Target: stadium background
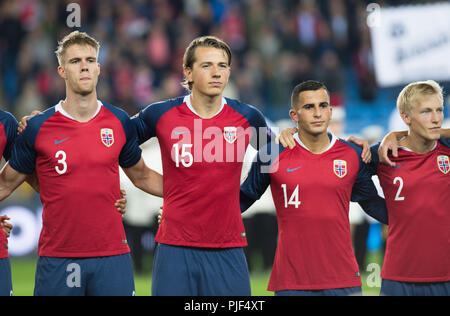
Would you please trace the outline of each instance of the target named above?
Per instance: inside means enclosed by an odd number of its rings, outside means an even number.
[[[447,91],[450,74],[447,67],[439,67],[440,58],[431,57],[450,54],[450,26],[436,14],[431,33],[407,39],[408,11],[424,4],[433,6],[436,12],[448,12],[448,1],[421,1],[303,0],[272,1],[268,0],[152,0],[70,1],[0,0],[0,108],[13,113],[18,120],[33,110],[43,110],[57,103],[65,94],[64,82],[56,75],[57,61],[53,52],[59,39],[74,29],[88,32],[100,41],[101,78],[98,85],[98,98],[122,107],[132,116],[147,104],[186,93],[180,85],[182,78],[182,58],[185,48],[194,37],[209,34],[217,35],[229,43],[233,51],[232,75],[225,95],[259,107],[274,126],[287,127],[290,92],[297,83],[307,79],[322,80],[330,90],[335,113],[336,132],[342,135],[357,135],[377,141],[388,130],[401,128],[395,117],[395,99],[403,84],[409,80],[437,79]],[[37,241],[41,224],[42,208],[39,197],[24,185],[0,205],[0,214],[9,214],[15,227],[10,238],[10,251],[15,295],[31,295],[33,291]],[[162,201],[143,196],[128,186],[130,215],[125,221],[135,260],[137,295],[149,295],[155,227],[154,216]],[[248,257],[251,268],[252,290],[255,295],[270,295],[266,288],[273,256],[276,227],[273,210],[269,204],[245,217],[249,245]],[[377,295],[380,288],[368,286],[371,273],[366,268],[371,262],[381,265],[383,253],[382,227],[359,216],[353,232],[359,227],[370,237],[355,237],[355,241],[367,248],[367,257],[360,262],[365,295]],[[414,51],[413,62],[427,69],[407,68],[402,78],[387,82],[379,75],[388,60],[377,58],[376,51],[394,51],[393,43],[409,48],[421,43],[421,48]],[[382,10],[399,6],[398,20],[389,31],[391,38],[374,40],[374,31],[386,28]],[[67,6],[76,2],[81,10],[80,27],[67,27],[76,20]],[[149,158],[157,152],[157,144],[147,145]],[[158,159],[150,158],[150,167],[159,168]],[[431,24],[424,17],[414,24]],[[436,42],[426,40],[433,35],[441,36]],[[387,69],[394,73],[400,72],[401,68]],[[402,60],[393,58],[399,66]]]

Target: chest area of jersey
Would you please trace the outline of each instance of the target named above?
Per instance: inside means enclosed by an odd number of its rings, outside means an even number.
[[[161,150],[171,154],[172,161],[177,166],[191,166],[195,163],[225,163],[242,162],[245,155],[246,149],[255,133],[255,129],[250,127],[249,123],[243,116],[237,115],[220,115],[214,119],[206,119],[196,118],[180,114],[175,111],[162,118],[157,126],[157,133],[161,146]]]
[[[65,124],[57,121],[44,124],[38,134],[35,145],[37,156],[37,164],[42,168],[51,172],[55,171],[59,174],[64,174],[70,171],[81,170],[94,172],[103,167],[117,166],[120,152],[125,143],[126,139],[122,126],[116,122],[106,120],[98,124],[74,125]]]
[[[272,190],[282,190],[290,192],[299,189],[320,195],[338,192],[345,194],[350,194],[359,170],[359,161],[354,153],[339,151],[333,151],[320,155],[312,155],[298,148],[291,151],[281,153],[278,160],[271,167],[271,178]]]
[[[380,164],[378,171],[380,182],[388,199],[392,199],[396,201],[404,201],[407,196],[411,197],[419,195],[422,196],[429,194],[435,196],[447,196],[450,188],[450,150],[445,149],[423,157],[411,155],[396,160],[396,166],[393,167]]]

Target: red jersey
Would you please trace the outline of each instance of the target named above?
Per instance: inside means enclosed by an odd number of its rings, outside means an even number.
[[[398,158],[390,157],[396,163],[395,167],[379,164],[377,155],[378,145],[372,149],[376,170],[385,196],[389,217],[387,245],[381,277],[385,279],[407,282],[433,282],[450,281],[450,159],[450,148],[439,141],[435,148],[426,154],[417,154],[405,148],[400,148],[398,152]]]
[[[268,287],[269,291],[296,290],[318,290],[361,286],[359,269],[353,252],[349,220],[349,204],[351,200],[357,202],[374,201],[374,208],[385,212],[384,202],[378,195],[365,164],[360,159],[361,149],[330,135],[331,144],[325,152],[318,154],[311,153],[295,134],[297,143],[294,149],[278,147],[278,156],[271,151],[271,158],[262,163],[260,150],[247,178],[241,186],[241,210],[245,210],[255,201],[260,198],[269,184],[275,204],[278,222],[278,243],[273,268]],[[367,204],[362,207],[367,211]],[[270,169],[263,171],[267,165]]]
[[[4,111],[0,111],[0,160],[2,156],[8,161],[10,157],[13,144],[17,134],[17,126],[18,124],[15,118],[9,113]],[[0,259],[8,258],[8,243],[7,238],[3,230],[0,227]]]
[[[58,257],[95,257],[117,255],[129,252],[121,217],[114,205],[115,201],[120,198],[119,164],[123,167],[131,167],[137,163],[142,155],[137,143],[136,133],[127,114],[118,108],[99,102],[98,112],[90,121],[82,123],[70,118],[61,107],[61,103],[30,119],[26,130],[18,136],[9,162],[12,168],[22,173],[29,174],[36,170],[40,185],[40,196],[43,206],[43,227],[40,235],[38,252],[39,256]]]
[[[182,246],[222,248],[246,246],[245,232],[239,205],[239,189],[243,158],[250,142],[257,148],[259,134],[266,138],[271,134],[261,113],[256,109],[239,101],[223,98],[221,110],[211,119],[204,119],[196,114],[190,103],[190,97],[186,96],[150,105],[133,118],[141,143],[155,136],[157,137],[161,148],[164,188],[164,204],[163,219],[156,236],[156,241],[160,243]]]

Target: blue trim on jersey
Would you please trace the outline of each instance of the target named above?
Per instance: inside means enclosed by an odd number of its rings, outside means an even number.
[[[18,123],[14,116],[10,113],[5,111],[0,111],[0,122],[4,127],[6,139],[6,143],[5,147],[3,151],[3,156],[7,162],[10,159],[11,155],[12,148],[15,140],[17,136],[17,131]]]
[[[35,171],[36,159],[35,144],[38,133],[43,123],[55,113],[55,106],[31,118],[27,122],[27,127],[16,139],[9,162],[10,166],[17,171],[24,174],[31,174]]]
[[[377,173],[378,168],[379,160],[378,150],[381,143],[378,143],[370,147],[372,157],[371,162],[368,164],[371,175],[376,175]]]
[[[260,199],[270,184],[270,176],[269,169],[283,151],[287,149],[282,146],[283,145],[272,142],[260,148],[257,154],[247,177],[240,187],[240,202],[241,212],[245,212],[255,202]],[[273,151],[277,149],[277,153]]]
[[[131,120],[136,130],[139,144],[141,144],[145,142],[151,138],[156,136],[156,127],[161,117],[170,110],[175,107],[184,104],[184,96],[180,97],[161,102],[154,103],[149,105],[138,113],[138,115],[134,116]]]
[[[250,142],[251,146],[258,150],[260,148],[268,144],[272,141],[271,136],[275,137],[273,132],[268,125],[264,116],[260,110],[255,107],[230,98],[225,98],[227,104],[237,112],[246,118],[252,127],[259,129],[260,128],[265,128],[264,134],[267,138],[265,140],[259,137],[263,135],[260,130],[257,130],[257,134]]]
[[[450,139],[446,138],[440,138],[440,140],[439,140],[442,144],[448,148],[450,148]]]
[[[109,104],[102,102],[104,107],[112,113],[121,123],[125,133],[126,138],[126,142],[121,151],[119,157],[119,165],[123,168],[128,168],[133,166],[137,164],[141,158],[142,151],[138,143],[137,132],[130,118],[127,113],[123,110],[119,108]]]
[[[367,214],[378,221],[384,224],[388,224],[388,216],[387,207],[384,199],[379,196],[376,188],[371,178],[373,174],[371,165],[364,163],[361,158],[362,148],[354,144],[341,139],[338,141],[340,141],[355,150],[359,160],[360,166],[355,183],[352,188],[351,199],[352,202],[358,202],[364,211]]]

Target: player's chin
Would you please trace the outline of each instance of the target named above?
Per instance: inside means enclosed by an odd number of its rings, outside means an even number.
[[[94,88],[92,87],[81,87],[75,91],[79,94],[83,96],[86,96],[92,94],[94,92]]]
[[[206,93],[204,93],[210,97],[214,97],[221,96],[223,92],[224,89],[220,87],[216,87],[208,89]]]

